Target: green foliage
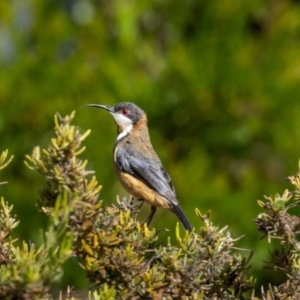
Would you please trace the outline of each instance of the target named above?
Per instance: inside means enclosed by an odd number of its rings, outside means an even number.
[[[72,235],[67,235],[65,231],[66,223],[69,219],[70,210],[67,206],[64,198],[58,198],[48,228],[44,235],[44,244],[37,248],[34,244],[23,242],[21,247],[15,246],[16,240],[12,239],[12,230],[17,227],[19,223],[11,214],[13,207],[6,203],[1,198],[0,217],[0,294],[1,299],[35,299],[43,297],[47,297],[48,292],[52,284],[60,280],[62,276],[62,266],[66,260],[70,257],[71,251]],[[0,160],[1,168],[7,166],[10,160],[4,163],[4,161],[7,155],[7,151],[2,153]]]
[[[12,242],[10,236],[13,229],[17,226],[19,222],[14,219],[16,218],[11,217],[10,214],[12,207],[5,203],[3,198],[1,198],[0,222],[0,243],[1,247],[0,252],[0,266],[5,265],[10,261],[11,257],[12,259],[13,253],[11,248],[12,246]]]
[[[264,295],[263,299],[298,299],[300,296],[300,243],[298,239],[300,224],[300,217],[291,213],[291,209],[300,206],[300,163],[297,175],[288,177],[289,182],[292,184],[294,189],[291,191],[285,190],[283,195],[276,195],[273,197],[265,197],[265,201],[258,201],[258,203],[266,212],[259,215],[255,221],[258,227],[258,230],[264,233],[270,243],[272,239],[276,239],[280,241],[280,247],[271,252],[270,255],[271,260],[269,268],[272,268],[277,271],[283,272],[288,279],[286,282],[278,287],[271,287],[266,296]]]
[[[78,160],[77,156],[85,150],[85,147],[81,147],[81,143],[88,135],[91,131],[88,131],[83,135],[79,133],[79,130],[69,124],[74,117],[75,111],[69,116],[62,118],[57,114],[55,117],[55,138],[51,138],[51,144],[48,148],[41,151],[39,147],[34,148],[32,156],[27,155],[25,163],[29,168],[34,169],[47,178],[44,186],[40,193],[40,199],[39,208],[46,213],[51,212],[55,204],[57,197],[66,191],[73,201],[83,201],[87,198],[92,202],[97,197],[100,190],[94,177],[88,182],[86,176],[94,172],[84,170],[88,161]]]
[[[8,150],[7,150],[3,152],[2,153],[0,157],[0,170],[4,169],[4,168],[12,161],[13,157],[12,155],[5,163],[6,158],[7,160]]]

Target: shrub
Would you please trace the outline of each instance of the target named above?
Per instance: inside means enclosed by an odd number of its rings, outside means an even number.
[[[151,229],[137,220],[141,203],[130,198],[119,199],[112,205],[104,206],[99,199],[100,187],[91,170],[86,169],[88,162],[80,158],[85,149],[82,143],[91,131],[81,133],[71,122],[75,116],[74,112],[68,116],[55,115],[55,135],[46,149],[34,148],[32,155],[26,157],[26,165],[44,176],[45,182],[40,191],[37,209],[49,219],[48,227],[44,229],[43,244],[39,246],[25,242],[19,248],[12,236],[12,231],[18,224],[16,217],[11,215],[12,207],[2,199],[0,214],[0,299],[53,299],[49,292],[53,283],[61,281],[64,262],[71,257],[75,258],[90,282],[88,299],[256,299],[253,292],[254,280],[249,274],[252,251],[236,248],[234,243],[241,238],[233,239],[226,227],[219,228],[210,222],[210,212],[203,214],[196,208],[196,213],[202,226],[189,233],[180,233],[179,224],[175,227],[176,237],[176,245],[172,244],[169,238],[164,244],[158,242],[159,231]],[[299,247],[297,237],[300,218],[289,213],[290,209],[300,205],[300,173],[288,179],[296,189],[291,192],[287,191],[281,196],[268,197],[258,203],[266,212],[260,214],[255,221],[259,230],[267,237],[269,242],[276,238],[280,240],[280,248],[271,253],[270,267],[287,275],[287,281],[278,287],[270,285],[266,291],[262,288],[262,299],[296,299],[300,296]],[[60,299],[80,299],[88,297],[68,288],[64,295],[60,293]],[[6,166],[7,150],[0,156],[0,169]]]

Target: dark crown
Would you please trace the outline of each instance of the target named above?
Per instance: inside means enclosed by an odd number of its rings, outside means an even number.
[[[145,112],[136,105],[134,103],[128,102],[122,102],[124,103],[119,103],[114,106],[113,109],[115,113],[120,113],[132,120],[133,124],[135,124],[140,120],[143,115],[145,115]]]

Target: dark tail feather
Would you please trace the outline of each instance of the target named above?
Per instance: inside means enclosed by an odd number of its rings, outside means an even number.
[[[182,210],[179,205],[175,204],[171,205],[171,207],[172,212],[178,217],[178,218],[186,230],[191,231],[192,231],[192,227],[190,223]]]

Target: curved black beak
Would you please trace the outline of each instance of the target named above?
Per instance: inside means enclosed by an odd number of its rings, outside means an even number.
[[[113,107],[104,105],[96,104],[88,104],[82,107],[92,107],[101,108],[106,110],[110,112],[110,113],[114,113]]]

